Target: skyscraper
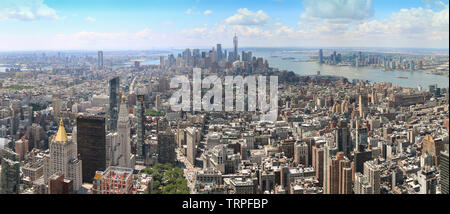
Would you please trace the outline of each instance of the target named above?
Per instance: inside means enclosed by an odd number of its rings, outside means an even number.
[[[352,182],[352,168],[350,167],[345,167],[341,168],[341,177],[340,190],[340,194],[351,194],[353,193]]]
[[[323,51],[321,48],[319,51],[319,63],[322,64],[324,63],[323,55]]]
[[[176,159],[175,147],[176,147],[175,137],[173,133],[169,132],[162,131],[158,133],[158,141],[157,145],[158,161],[160,163],[170,163],[174,164]]]
[[[381,173],[379,168],[374,161],[368,161],[364,163],[364,174],[368,179],[369,183],[372,187],[373,194],[380,194],[380,177]]]
[[[145,114],[144,95],[139,95],[138,93],[137,98],[136,112],[137,122],[137,140],[136,151],[137,159],[141,159],[140,160],[144,158],[143,147],[144,143],[145,131]]]
[[[444,144],[443,140],[439,138],[435,139],[434,137],[430,135],[426,135],[424,139],[423,139],[421,143],[422,145],[422,155],[429,154],[433,157],[433,165],[438,166],[440,163],[440,152],[445,150]]]
[[[447,151],[445,152],[441,152],[440,155],[440,183],[441,193],[444,194],[449,194],[449,152]]]
[[[323,187],[324,179],[324,149],[318,144],[316,144],[312,149],[312,165],[315,170],[316,168],[316,176],[319,182],[319,185]]]
[[[187,158],[189,162],[193,165],[195,164],[195,160],[197,152],[196,146],[197,142],[197,135],[198,130],[195,128],[189,127],[187,128],[186,129],[186,135],[187,153]]]
[[[345,156],[350,157],[350,153],[352,149],[352,148],[349,129],[346,121],[343,120],[339,121],[337,125],[337,129],[335,131],[335,144],[338,148],[338,151],[343,152]]]
[[[49,168],[50,176],[63,174],[65,178],[69,179],[74,182],[72,183],[74,191],[78,191],[82,184],[82,161],[78,159],[77,144],[72,139],[67,136],[62,119],[61,118],[58,131],[55,137],[50,144],[50,164]]]
[[[124,164],[120,167],[127,167],[127,168],[131,167],[130,154],[131,154],[130,133],[130,125],[131,127],[130,120],[128,110],[126,105],[125,96],[122,96],[122,99],[120,107],[120,111],[118,121],[118,131],[120,141],[121,151],[121,155],[122,155],[124,159]]]
[[[359,97],[359,108],[360,116],[361,118],[365,118],[367,116],[368,110],[368,96],[365,94],[360,94]]]
[[[164,56],[160,56],[160,69],[164,69],[165,67],[165,57]]]
[[[349,182],[351,182],[351,173],[349,173],[350,161],[346,158],[342,152],[340,152],[334,157],[330,158],[328,167],[329,171],[328,182],[327,194],[345,194],[349,193]],[[345,170],[345,175],[344,173]]]
[[[98,67],[103,68],[104,64],[103,63],[103,51],[98,51]]]
[[[82,172],[83,182],[91,183],[94,177],[96,171],[105,170],[106,166],[106,140],[105,119],[104,117],[96,116],[79,116],[77,119],[77,147],[80,154],[80,158],[82,161]]]
[[[372,186],[371,186],[367,177],[368,176],[366,176],[359,172],[358,172],[356,173],[355,174],[355,194],[372,194],[373,192]]]
[[[294,162],[299,165],[308,166],[309,166],[309,162],[308,145],[304,142],[300,142],[295,144],[294,145]]]
[[[223,55],[222,46],[221,44],[217,44],[217,51],[216,49],[217,53],[217,60],[220,61],[223,59]]]
[[[356,138],[355,143],[356,143],[355,147],[356,151],[362,152],[363,150],[364,152],[367,147],[368,143],[368,129],[366,128],[357,128],[356,131]]]
[[[419,194],[436,194],[437,184],[437,177],[434,169],[429,169],[431,170],[421,170],[417,172],[418,178],[418,182],[420,186],[420,189]]]
[[[323,186],[324,192],[326,195],[329,191],[330,187],[329,181],[330,173],[329,164],[331,157],[335,156],[337,154],[338,150],[337,148],[332,145],[325,145],[324,148],[324,152],[323,161],[324,159],[323,166]]]
[[[232,61],[236,61],[239,60],[238,49],[238,38],[236,34],[235,35],[233,39],[234,49],[234,60]]]
[[[14,152],[8,149],[4,148],[0,150],[2,159],[1,158],[1,163],[0,186],[0,194],[18,194],[19,192],[20,176],[20,164],[18,155]]]
[[[115,77],[109,81],[109,125],[108,130],[112,131],[116,131],[117,129],[117,123],[119,110],[120,94],[120,81],[119,77]]]

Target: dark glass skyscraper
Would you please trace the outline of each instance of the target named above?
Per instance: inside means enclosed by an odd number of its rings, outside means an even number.
[[[238,38],[236,34],[235,35],[233,39],[234,49],[234,59],[235,61],[239,59],[238,54]]]
[[[143,148],[145,132],[145,123],[144,125],[145,119],[145,110],[144,99],[144,95],[137,95],[137,104],[136,108],[137,112],[136,111],[137,121],[137,146],[136,150],[137,156],[138,158],[142,158],[144,157],[143,152]]]
[[[104,64],[103,63],[103,51],[98,51],[98,67],[102,68]]]
[[[116,131],[117,129],[117,123],[119,110],[120,92],[120,81],[119,77],[115,77],[109,81],[109,125],[108,130],[112,131]]]
[[[176,146],[175,137],[173,133],[169,132],[159,132],[158,135],[157,147],[158,157],[158,162],[161,163],[165,164],[166,163],[170,163],[174,164],[176,160],[176,154],[175,150]]]
[[[217,60],[219,61],[223,59],[223,55],[222,46],[221,44],[217,44],[217,51],[216,49],[217,53]]]
[[[319,51],[319,63],[322,64],[324,63],[323,52],[323,51],[321,48]]]
[[[77,119],[77,148],[80,155],[80,159],[82,160],[82,177],[83,182],[91,183],[95,175],[96,171],[102,171],[106,169],[106,140],[105,119],[104,117],[94,116],[79,116]]]

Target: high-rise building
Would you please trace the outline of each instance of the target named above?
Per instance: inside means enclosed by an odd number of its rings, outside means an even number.
[[[296,144],[295,143],[294,152],[294,162],[299,165],[302,165],[306,167],[309,166],[309,160],[308,155],[309,157],[308,150],[308,145],[304,142],[300,142]]]
[[[356,172],[363,173],[364,171],[364,163],[367,161],[372,160],[372,151],[368,150],[364,151],[358,151],[354,152],[353,164],[354,166],[354,175]]]
[[[380,177],[381,173],[379,168],[374,161],[368,161],[364,163],[364,174],[368,179],[369,184],[372,186],[372,193],[375,194],[380,194]]]
[[[161,105],[160,93],[159,95],[158,93],[155,97],[155,106],[154,106],[156,111],[158,111],[160,109]]]
[[[131,157],[130,159],[131,152],[130,135],[130,131],[131,127],[128,109],[126,105],[126,103],[125,96],[122,96],[122,101],[120,107],[120,111],[118,121],[118,126],[117,131],[119,135],[121,150],[121,154],[124,159],[124,163],[120,166],[122,167],[131,168],[135,167],[131,165]]]
[[[252,52],[250,51],[242,51],[242,55],[241,58],[242,56],[242,61],[249,62],[253,61],[252,60]]]
[[[353,192],[352,188],[353,190],[352,183],[353,185],[352,179],[353,181],[352,174],[352,168],[350,167],[342,167],[341,170],[341,177],[340,190],[340,194],[352,194]],[[343,162],[342,164],[344,164]]]
[[[319,186],[322,186],[323,188],[324,178],[324,149],[319,146],[321,145],[316,144],[312,149],[312,165],[316,172],[316,178],[317,178],[319,182]]]
[[[165,57],[164,56],[160,56],[160,69],[164,69],[165,67]]]
[[[449,194],[449,152],[447,151],[445,152],[441,152],[440,155],[440,167],[439,165],[440,171],[440,183],[441,193],[444,194]]]
[[[53,96],[52,105],[53,109],[53,113],[54,117],[60,117],[61,109],[61,99],[57,96]]]
[[[197,128],[188,127],[186,130],[185,134],[186,134],[187,153],[187,159],[194,167],[195,163],[195,160],[197,152],[197,148],[196,147],[198,139],[197,138],[198,134],[198,130]]]
[[[351,173],[349,173],[350,161],[346,158],[342,152],[340,152],[334,157],[330,157],[328,168],[329,168],[328,185],[329,185],[326,193],[329,194],[348,194],[350,193],[349,186],[349,181],[351,184]],[[344,173],[345,170],[345,175]]]
[[[234,59],[233,61],[235,61],[239,60],[238,49],[238,38],[236,34],[235,35],[233,39],[234,51],[233,55]]]
[[[367,116],[368,110],[368,96],[366,95],[360,94],[359,97],[359,110],[360,116],[361,118],[365,118]]]
[[[420,186],[420,190],[419,193],[422,194],[436,194],[437,184],[437,177],[434,169],[429,169],[431,170],[421,170],[417,172],[418,176],[418,182]]]
[[[424,139],[421,141],[422,149],[422,155],[429,154],[433,157],[433,164],[434,166],[438,166],[440,162],[440,152],[445,150],[443,140],[440,138],[434,139],[433,136],[429,135],[426,135]]]
[[[368,129],[366,128],[357,128],[356,131],[356,138],[355,143],[356,141],[355,150],[358,151],[364,151],[366,147],[367,149],[368,143]]]
[[[144,99],[144,95],[137,95],[136,111],[137,123],[137,136],[136,151],[137,159],[141,160],[142,159],[144,158],[143,147],[144,143],[145,131],[145,110]]]
[[[174,164],[176,160],[176,154],[175,150],[176,146],[175,137],[173,133],[164,131],[162,131],[158,133],[158,142],[157,146],[158,162],[161,163],[170,163]]]
[[[97,171],[93,177],[93,181],[92,194],[133,194],[133,169],[129,168],[117,167],[109,167],[104,171]]]
[[[217,55],[217,60],[220,61],[223,59],[223,55],[222,46],[221,44],[217,44],[217,48],[216,53],[217,51],[216,57]]]
[[[322,64],[324,63],[323,52],[323,51],[321,48],[319,51],[319,63]]]
[[[117,129],[117,123],[119,110],[120,98],[120,81],[119,77],[115,77],[109,81],[109,125],[108,130],[112,131],[116,131]]]
[[[107,148],[106,157],[106,165],[107,167],[112,166],[118,166],[123,165],[123,157],[121,154],[120,138],[117,132],[112,132],[107,135],[106,136],[106,150]]]
[[[346,157],[350,157],[350,154],[352,149],[352,145],[351,140],[350,133],[347,122],[344,120],[340,120],[337,125],[337,129],[335,131],[335,144],[340,152],[343,152]]]
[[[359,172],[358,171],[355,175],[355,184],[354,191],[355,189],[355,194],[373,194],[372,186],[371,186],[367,177],[368,176],[366,176]]]
[[[29,150],[29,141],[25,136],[15,142],[15,151],[19,156],[19,160],[24,160],[25,157]]]
[[[50,149],[50,164],[49,168],[50,172],[49,176],[58,175],[62,174],[68,179],[72,180],[73,190],[77,191],[81,188],[82,182],[82,161],[78,159],[77,143],[67,136],[64,125],[61,118],[58,131],[56,135],[49,145]]]
[[[323,167],[324,173],[323,171],[324,181],[323,185],[324,193],[326,194],[329,192],[330,186],[329,182],[330,172],[329,166],[330,158],[334,156],[338,153],[338,148],[333,146],[334,145],[325,145],[324,148],[324,156],[323,161],[324,159]]]
[[[96,116],[79,116],[77,119],[77,147],[80,154],[80,158],[82,161],[82,172],[83,182],[91,183],[96,171],[103,170],[106,168],[106,140],[105,119],[104,117]]]
[[[0,194],[19,194],[20,176],[20,164],[18,155],[14,152],[7,148],[2,148],[0,151],[1,163],[0,186]]]
[[[98,51],[98,67],[103,68],[104,65],[103,60],[103,51]]]

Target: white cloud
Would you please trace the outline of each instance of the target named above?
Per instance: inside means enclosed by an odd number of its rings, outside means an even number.
[[[86,19],[85,20],[89,22],[94,22],[97,20],[94,18],[90,17],[86,17]]]
[[[301,15],[303,19],[327,19],[335,21],[356,21],[365,20],[374,17],[374,8],[372,0],[319,0],[321,1],[313,0],[305,0],[304,3],[305,9],[305,13]]]
[[[226,23],[232,25],[262,25],[267,23],[270,17],[261,10],[254,12],[250,11],[246,8],[240,8],[242,9],[238,9],[238,13],[230,17],[225,20]]]
[[[448,5],[444,5],[441,10],[436,10],[417,8],[403,9],[391,14],[390,18],[384,19],[354,20],[338,21],[336,19],[314,18],[301,19],[296,26],[288,26],[278,21],[274,23],[268,21],[269,17],[263,21],[253,21],[261,19],[243,17],[248,12],[242,9],[239,16],[235,15],[210,27],[201,27],[182,31],[182,35],[188,38],[189,44],[203,44],[207,41],[220,42],[224,44],[229,44],[231,39],[236,32],[241,43],[247,46],[328,46],[372,47],[374,46],[389,47],[444,47],[448,46]],[[253,14],[257,13],[249,12]]]
[[[212,12],[211,10],[207,10],[206,11],[205,10],[203,14],[205,15],[209,15],[213,13]]]
[[[416,39],[417,41],[424,42],[427,40],[434,40],[438,39],[441,40],[448,39],[449,27],[449,8],[447,4],[441,11],[435,11],[428,9],[421,8],[401,9],[399,12],[393,13],[389,19],[379,20],[363,23],[355,27],[353,33],[363,36],[372,37],[378,35],[387,39],[392,38],[408,40],[406,39]]]
[[[390,18],[380,19],[372,19],[364,20],[364,16],[359,16],[360,20],[349,18],[356,17],[354,12],[352,16],[332,16],[319,16],[311,17],[303,13],[297,26],[302,39],[311,39],[322,46],[372,46],[395,47],[448,47],[449,19],[449,5],[442,2],[435,2],[436,5],[441,5],[436,9],[413,8],[403,9],[391,14]]]
[[[443,48],[448,47],[449,39],[449,5],[441,2],[439,8],[411,8],[399,10],[386,19],[349,20],[340,22],[343,18],[337,19],[303,16],[296,26],[286,25],[275,18],[271,18],[262,11],[250,11],[244,8],[238,10],[237,14],[212,25],[202,25],[189,29],[174,29],[175,32],[165,34],[160,31],[146,28],[136,32],[95,32],[83,31],[71,34],[62,34],[54,37],[31,35],[16,35],[0,34],[0,49],[7,49],[13,46],[8,43],[14,44],[15,49],[45,48],[64,49],[144,49],[154,47],[203,47],[220,43],[226,46],[231,46],[233,35],[237,33],[241,46],[291,46],[316,47],[320,46],[337,47],[347,46],[354,47],[424,47]],[[201,12],[192,7],[191,14],[205,14],[205,11]],[[161,21],[161,25],[175,25],[169,21]]]
[[[41,19],[51,19],[55,20],[59,19],[59,18],[55,10],[49,7],[41,0],[0,0],[0,21],[5,20],[31,21]]]

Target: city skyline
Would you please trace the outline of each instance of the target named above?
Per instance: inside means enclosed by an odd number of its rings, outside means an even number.
[[[51,50],[140,50],[161,49],[177,47],[210,47],[218,43],[223,44],[225,49],[233,46],[230,39],[234,34],[238,35],[241,43],[249,47],[379,47],[406,48],[448,48],[449,14],[449,1],[394,1],[351,0],[343,1],[326,0],[322,1],[299,0],[243,1],[229,1],[225,4],[212,1],[154,1],[148,2],[116,1],[112,5],[103,0],[93,1],[62,2],[51,0],[14,1],[6,0],[0,3],[0,28],[7,29],[0,34],[0,51]]]
[[[145,2],[117,0],[66,1],[46,0],[0,0],[0,29],[8,29],[0,33],[0,199],[5,194],[83,194],[137,194],[142,195],[191,194],[190,200],[173,198],[165,208],[198,209],[259,209],[280,207],[271,195],[297,194],[310,196],[289,197],[282,202],[297,206],[300,198],[321,199],[324,194],[341,195],[368,194],[391,200],[397,195],[448,194],[449,112],[449,63],[448,40],[448,1],[424,0],[420,1],[352,0],[262,0],[258,2],[230,0],[222,4],[200,0],[178,1],[174,0]],[[239,198],[201,201],[194,195],[262,195],[261,199]],[[160,207],[159,198],[150,202]]]

